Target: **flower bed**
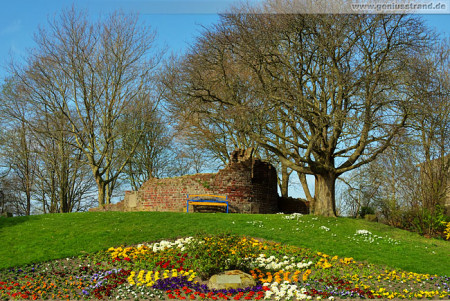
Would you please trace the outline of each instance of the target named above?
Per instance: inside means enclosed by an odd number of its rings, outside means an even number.
[[[173,241],[163,241],[158,243],[116,247],[94,254],[0,271],[0,299],[58,299],[62,300],[105,299],[127,300],[132,299],[161,300],[169,299],[208,300],[303,300],[364,298],[375,299],[450,299],[449,277],[408,272],[355,261],[351,258],[341,258],[306,249],[269,242],[264,242],[251,238],[224,234],[216,236],[204,236],[184,238]],[[214,274],[227,270],[238,269],[251,274],[256,281],[256,286],[239,289],[219,290],[208,289],[206,280]],[[361,231],[358,236],[369,237],[372,233]]]

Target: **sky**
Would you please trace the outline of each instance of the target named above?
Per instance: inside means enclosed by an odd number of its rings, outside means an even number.
[[[94,17],[108,14],[115,10],[129,11],[138,13],[141,21],[149,25],[157,31],[157,41],[158,45],[167,47],[168,53],[182,54],[195,40],[201,34],[203,27],[207,27],[218,21],[218,13],[227,11],[231,5],[236,4],[235,0],[0,0],[0,85],[7,74],[6,67],[12,56],[16,60],[25,57],[27,53],[34,45],[33,36],[40,26],[46,26],[49,19],[58,15],[62,9],[69,9],[74,3],[77,8],[86,9],[90,16]],[[437,13],[426,15],[421,15],[429,26],[434,28],[445,36],[450,38],[450,0],[425,0],[424,2],[444,3],[447,5],[446,14]],[[257,3],[263,0],[246,0],[252,3]],[[297,193],[294,193],[293,197],[297,197]],[[299,196],[303,197],[302,191]]]
[[[202,30],[203,26],[208,26],[218,20],[218,12],[223,12],[232,4],[234,0],[222,0],[218,1],[204,0],[83,0],[71,0],[0,0],[0,81],[6,76],[5,68],[11,57],[18,58],[26,56],[28,50],[34,46],[33,36],[38,30],[39,26],[47,26],[49,18],[59,15],[61,10],[69,8],[74,4],[77,8],[86,9],[91,17],[106,15],[115,10],[137,12],[141,21],[151,26],[157,33],[157,42],[161,47],[166,46],[169,52],[179,53],[184,51],[192,43]]]
[[[61,10],[69,8],[74,4],[79,8],[86,9],[91,16],[105,15],[115,10],[119,9],[138,13],[142,21],[148,24],[158,32],[157,41],[160,46],[165,45],[169,52],[182,53],[194,42],[196,37],[200,35],[203,26],[208,26],[218,21],[218,13],[226,11],[231,5],[236,4],[236,0],[0,0],[0,83],[7,74],[5,68],[12,55],[16,59],[26,56],[28,50],[34,46],[33,36],[37,31],[39,26],[45,27],[48,23],[48,19],[58,15]],[[448,6],[445,14],[422,15],[428,24],[450,37],[450,0],[439,0]],[[249,0],[250,3],[256,3],[262,0]],[[436,4],[438,0],[433,0]]]

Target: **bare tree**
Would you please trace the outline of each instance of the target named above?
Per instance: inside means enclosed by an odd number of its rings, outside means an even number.
[[[26,120],[34,118],[31,108],[24,102],[20,92],[14,90],[15,87],[12,79],[3,85],[0,95],[0,102],[3,104],[0,110],[1,124],[3,129],[2,142],[0,149],[0,157],[4,164],[9,170],[8,174],[9,182],[7,186],[11,189],[11,183],[15,183],[16,214],[23,215],[31,215],[32,196],[37,178],[37,157],[35,153],[35,144],[30,126]]]
[[[363,207],[368,207],[377,211],[379,217],[385,222],[394,226],[400,226],[402,223],[403,214],[408,211],[415,210],[420,206],[418,199],[420,185],[419,184],[417,163],[415,155],[417,148],[413,139],[405,130],[403,135],[392,142],[393,145],[388,148],[373,161],[359,169],[353,171],[346,177],[340,178],[347,186],[342,196],[342,200],[350,210],[352,216],[357,217]]]
[[[100,206],[109,202],[118,177],[130,159],[143,136],[143,130],[131,116],[142,109],[141,101],[151,97],[153,72],[158,62],[159,54],[152,51],[155,34],[147,27],[140,24],[136,16],[115,12],[103,20],[91,22],[85,13],[72,8],[50,22],[48,30],[41,29],[35,37],[37,46],[31,51],[26,65],[22,68],[14,67],[15,75],[20,79],[29,100],[37,110],[47,108],[38,112],[40,116],[62,116],[70,128],[65,132],[73,137],[73,145],[81,151],[83,160],[89,165],[97,185],[98,193],[98,202]],[[126,144],[130,146],[125,154],[122,147],[125,143],[122,129],[129,128]],[[145,101],[145,105],[155,109],[157,103]]]
[[[3,146],[2,156],[9,166],[10,170],[9,176],[10,180],[9,186],[11,191],[11,184],[15,183],[15,201],[16,214],[23,215],[30,215],[32,207],[32,197],[35,186],[37,166],[37,161],[36,156],[33,152],[32,147],[32,143],[25,127],[13,128],[8,137],[8,143]]]
[[[301,174],[315,175],[315,197],[305,190],[310,200],[311,211],[315,214],[335,217],[335,181],[341,174],[360,167],[372,161],[389,146],[391,141],[405,124],[407,117],[405,102],[408,96],[404,93],[405,77],[405,61],[414,54],[422,50],[431,39],[419,18],[401,15],[271,15],[269,11],[258,11],[245,7],[222,16],[218,24],[203,34],[182,61],[174,82],[179,83],[168,87],[173,94],[168,99],[177,110],[183,107],[207,118],[219,119],[240,132],[248,135],[261,146],[275,154],[284,165]],[[285,126],[287,131],[281,131],[280,126]],[[231,122],[228,116],[235,116]]]
[[[423,234],[434,235],[440,231],[443,211],[449,196],[450,160],[448,149],[450,142],[450,79],[448,71],[450,64],[450,53],[449,40],[445,39],[440,41],[426,52],[411,58],[406,66],[409,70],[408,82],[405,86],[407,92],[410,96],[409,107],[410,117],[400,137],[392,141],[391,146],[374,161],[369,164],[364,168],[353,173],[354,179],[347,178],[352,196],[364,194],[363,202],[369,202],[378,209],[378,213],[383,220],[391,225],[418,231]],[[356,205],[356,200],[350,200],[349,204]],[[352,189],[359,185],[361,189]]]
[[[168,122],[163,119],[159,112],[153,110],[151,102],[147,106],[143,106],[142,110],[128,117],[137,120],[136,125],[142,129],[142,138],[139,143],[124,169],[124,177],[126,182],[130,184],[133,190],[138,190],[144,182],[153,177],[161,177],[170,174],[171,161],[173,158],[171,145],[173,141]],[[134,148],[133,139],[125,139],[124,147],[125,153],[129,153]],[[125,135],[129,135],[130,129],[123,129]]]
[[[254,148],[254,155],[270,162],[274,165],[279,166],[278,173],[278,183],[283,196],[288,196],[289,178],[292,172],[272,154],[263,148],[261,148],[252,136],[238,129],[235,124],[243,122],[242,115],[239,111],[229,107],[225,108],[222,103],[206,102],[187,103],[168,107],[172,114],[170,118],[178,121],[176,125],[177,135],[189,149],[184,152],[182,160],[188,158],[195,159],[196,154],[193,150],[199,151],[203,154],[198,159],[218,160],[223,165],[227,164],[231,152],[236,149]],[[211,78],[212,74],[205,74],[192,69],[188,76],[192,76],[193,81],[197,81],[203,83],[207,80],[211,80],[204,93],[208,94],[210,89],[215,90],[223,97],[234,99],[250,97],[248,88],[240,83],[240,77],[227,77],[226,73],[231,70],[245,78],[249,73],[234,65],[232,61],[222,61],[219,72],[231,82],[220,83],[221,77]],[[184,71],[176,58],[172,58],[171,63],[167,65],[161,79],[162,86],[166,87],[164,95],[173,105],[173,100],[184,98],[186,91],[179,88],[180,76]],[[205,40],[206,45],[202,49],[206,51],[216,51],[220,57],[225,60],[226,52],[220,44],[210,43]],[[262,128],[259,124],[250,130],[255,133],[262,133]],[[286,126],[281,125],[280,130],[287,131]],[[189,168],[181,170],[187,172]]]
[[[431,51],[414,58],[411,62],[411,79],[408,86],[413,99],[412,106],[412,116],[410,124],[411,134],[419,146],[416,156],[417,164],[421,163],[422,197],[423,207],[433,212],[438,207],[443,208],[449,192],[450,168],[450,155],[448,151],[450,143],[450,42],[448,38],[440,41]]]
[[[74,138],[69,135],[67,122],[65,122],[63,116],[55,114],[50,118],[50,114],[37,115],[38,111],[33,109],[31,104],[25,97],[20,84],[14,78],[10,78],[4,85],[0,97],[2,104],[0,114],[4,131],[0,151],[0,161],[9,168],[9,190],[15,189],[17,193],[21,190],[26,198],[25,215],[34,212],[50,213],[61,212],[72,212],[82,203],[87,192],[92,190],[92,177],[89,172],[88,166],[81,164],[82,152],[74,146]],[[18,184],[15,188],[11,186],[12,182]],[[38,203],[42,203],[39,207],[35,207]]]

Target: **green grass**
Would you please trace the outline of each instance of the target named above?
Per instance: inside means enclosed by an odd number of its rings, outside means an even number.
[[[333,255],[352,257],[356,260],[385,265],[395,269],[402,269],[413,272],[443,275],[450,275],[448,264],[450,260],[450,242],[441,240],[423,238],[416,234],[386,226],[382,224],[346,218],[330,218],[305,216],[292,220],[283,219],[283,215],[210,214],[199,213],[138,212],[91,212],[87,213],[55,214],[24,217],[0,218],[0,269],[10,267],[91,253],[114,246],[134,244],[194,235],[200,233],[213,234],[227,232],[254,237],[307,248]],[[356,230],[367,230],[380,237],[373,242],[365,241],[361,235],[355,235]]]

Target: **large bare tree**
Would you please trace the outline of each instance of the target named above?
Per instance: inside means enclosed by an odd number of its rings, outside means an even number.
[[[315,196],[306,191],[313,214],[335,217],[335,181],[340,175],[370,162],[386,149],[407,120],[405,84],[405,64],[411,56],[421,51],[430,41],[430,37],[420,19],[403,15],[353,15],[271,14],[269,5],[261,11],[250,7],[244,7],[221,16],[219,23],[205,32],[179,64],[177,71],[168,83],[170,93],[167,97],[174,109],[191,110],[193,116],[200,114],[205,118],[219,119],[240,132],[249,136],[261,146],[275,154],[284,165],[302,175],[309,174],[315,176]]]
[[[13,78],[9,78],[4,84],[0,93],[0,101],[2,105],[0,110],[1,124],[3,131],[0,141],[0,166],[4,165],[8,171],[9,180],[8,189],[15,192],[19,196],[23,195],[26,200],[23,214],[34,212],[52,213],[59,212],[70,212],[84,209],[85,202],[83,202],[87,192],[92,192],[93,180],[88,166],[81,162],[82,152],[73,145],[75,140],[69,133],[69,125],[64,116],[60,114],[45,114],[39,117],[39,112],[45,112],[45,107],[35,111],[33,104],[29,102],[19,82]],[[36,207],[38,203],[42,205]]]
[[[143,135],[143,129],[132,116],[142,111],[142,105],[149,106],[145,110],[154,110],[157,103],[147,100],[152,98],[153,73],[158,62],[160,54],[153,50],[155,33],[139,22],[137,16],[117,12],[93,22],[85,12],[73,8],[62,12],[60,16],[50,21],[46,29],[41,29],[35,37],[36,46],[31,52],[24,67],[14,66],[15,75],[21,80],[21,84],[30,102],[34,104],[41,118],[60,116],[68,126],[64,130],[73,137],[73,145],[81,151],[83,160],[89,165],[98,188],[98,202],[100,206],[109,202],[118,177],[130,159]],[[127,129],[127,135],[123,134],[123,129]],[[126,151],[122,146],[127,145]]]
[[[15,214],[26,215],[30,215],[32,208],[32,197],[37,178],[38,164],[38,160],[35,151],[35,144],[32,133],[32,129],[26,120],[34,118],[32,107],[22,100],[20,91],[17,91],[13,81],[8,79],[1,88],[0,95],[0,102],[2,105],[0,108],[0,125],[3,129],[2,138],[0,141],[0,159],[4,166],[8,171],[9,184],[7,185],[10,190],[15,190]]]
[[[411,78],[408,87],[414,101],[412,102],[413,112],[410,124],[411,134],[419,146],[416,156],[417,163],[420,163],[422,186],[421,200],[424,208],[434,213],[436,209],[444,207],[449,194],[450,168],[450,155],[449,151],[450,139],[450,38],[442,40],[428,52],[414,58],[410,64],[411,72]]]

